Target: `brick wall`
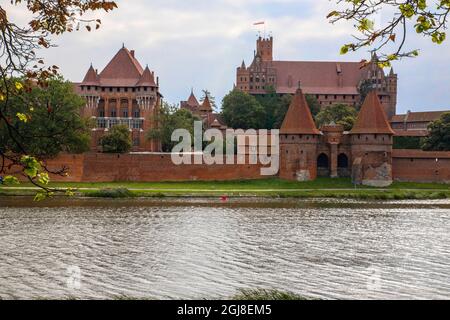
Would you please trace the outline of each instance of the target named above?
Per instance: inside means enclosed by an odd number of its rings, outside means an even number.
[[[65,164],[70,170],[69,177],[52,176],[52,181],[91,182],[135,181],[143,181],[147,182],[156,181],[169,181],[204,180],[208,181],[221,180],[258,179],[266,177],[260,175],[261,164],[252,165],[180,165],[178,166],[172,163],[170,154],[127,154],[123,155],[92,153],[88,153],[83,155],[64,155],[55,160],[48,161],[49,167],[55,170]]]
[[[426,152],[418,150],[393,150],[393,176],[394,180],[399,181],[422,182],[443,182],[450,183],[450,152]]]

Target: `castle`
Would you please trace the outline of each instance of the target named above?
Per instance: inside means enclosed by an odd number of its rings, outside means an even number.
[[[101,137],[112,127],[119,124],[128,126],[131,132],[133,151],[151,151],[156,152],[161,150],[161,145],[159,141],[146,139],[146,134],[152,128],[156,127],[155,117],[160,107],[162,96],[159,90],[159,78],[151,71],[148,66],[144,69],[136,58],[134,50],[129,50],[123,46],[100,73],[91,65],[81,83],[75,84],[76,92],[86,99],[86,105],[82,112],[82,116],[95,120],[94,128],[92,132],[92,143],[91,150],[96,151],[101,151],[99,144]]]
[[[378,67],[376,55],[362,69],[360,63],[338,62],[296,62],[274,61],[272,55],[273,39],[259,38],[253,62],[248,68],[243,64],[237,71],[237,89],[254,94],[264,94],[270,85],[280,94],[294,94],[280,131],[280,168],[278,176],[283,179],[300,181],[313,180],[319,176],[340,177],[351,177],[354,183],[380,187],[389,185],[393,181],[450,182],[450,152],[427,152],[420,150],[393,150],[393,138],[395,134],[389,122],[396,124],[395,129],[414,135],[425,128],[426,114],[409,114],[404,117],[395,116],[397,85],[397,75],[391,70],[388,76]],[[82,82],[74,84],[76,92],[87,100],[81,115],[94,120],[95,126],[92,132],[92,152],[79,155],[62,155],[55,159],[48,160],[47,166],[55,171],[62,166],[69,168],[71,175],[67,177],[53,176],[56,181],[90,182],[137,181],[231,180],[264,178],[260,173],[263,164],[207,165],[202,164],[186,165],[176,165],[172,162],[170,153],[161,153],[161,141],[146,139],[147,132],[159,125],[155,119],[163,98],[159,88],[159,80],[148,66],[144,69],[135,57],[135,52],[123,46],[100,73],[91,65]],[[334,103],[358,104],[361,98],[358,90],[363,83],[369,84],[366,98],[360,110],[356,123],[351,131],[345,132],[342,126],[333,123],[317,128],[314,122],[304,94],[314,94],[324,108]],[[133,143],[132,153],[120,155],[100,153],[99,139],[116,124],[124,124],[129,127]],[[220,115],[214,113],[208,97],[200,104],[192,91],[190,97],[181,103],[181,107],[189,110],[203,121],[205,128],[215,128],[224,131],[227,127],[220,123]]]
[[[313,180],[318,176],[341,177],[352,177],[355,184],[383,187],[391,184],[393,180],[392,171],[392,149],[394,133],[390,126],[376,91],[371,91],[367,96],[360,110],[356,123],[350,132],[344,132],[343,126],[332,124],[327,125],[318,130],[314,122],[302,90],[298,88],[288,110],[280,131],[280,177],[284,179],[304,181]]]
[[[322,108],[338,103],[354,106],[361,102],[361,93],[365,87],[375,88],[388,118],[392,118],[396,114],[397,96],[397,84],[398,78],[393,69],[387,75],[378,65],[377,55],[373,54],[371,59],[368,63],[356,62],[329,62],[307,61],[279,61],[273,59],[273,37],[266,38],[258,37],[252,63],[247,67],[244,61],[237,69],[236,76],[236,89],[255,95],[266,94],[268,89],[273,88],[279,94],[294,94],[296,90],[298,81],[302,83],[303,93],[315,96]]]

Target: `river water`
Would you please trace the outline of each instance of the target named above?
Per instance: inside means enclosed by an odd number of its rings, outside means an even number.
[[[225,202],[217,200],[75,200],[56,200],[35,204],[26,198],[3,199],[0,204],[0,299],[75,298],[83,299],[128,297],[165,299],[228,298],[242,288],[280,289],[315,298],[334,299],[433,299],[450,298],[450,201],[371,202],[318,200],[271,200],[253,199]]]

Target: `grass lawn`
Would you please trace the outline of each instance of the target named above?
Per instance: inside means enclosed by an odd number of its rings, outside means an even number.
[[[75,188],[78,196],[113,198],[151,197],[215,197],[225,195],[231,197],[253,197],[286,198],[290,197],[299,198],[346,198],[387,200],[396,199],[443,199],[450,198],[450,185],[433,183],[395,183],[387,188],[373,188],[353,185],[350,179],[342,178],[337,179],[325,178],[319,178],[315,181],[303,182],[288,181],[275,179],[210,182],[199,181],[179,182],[125,182],[103,183],[52,183],[50,187],[59,188]],[[30,184],[14,185],[14,189],[0,188],[0,195],[32,195],[37,191],[32,189]]]
[[[319,178],[313,181],[301,182],[281,180],[276,178],[271,179],[255,180],[221,181],[212,181],[208,182],[204,181],[170,182],[121,182],[99,183],[59,183],[55,182],[50,184],[51,187],[64,188],[91,188],[95,189],[114,188],[123,188],[141,190],[149,189],[156,190],[166,190],[171,189],[195,191],[196,190],[227,190],[231,191],[248,190],[264,190],[297,189],[312,189],[316,190],[333,189],[373,189],[375,188],[360,186],[354,186],[349,178],[339,178],[335,179],[327,178]],[[397,182],[385,189],[429,189],[450,190],[450,185],[446,184],[432,183],[420,183]],[[32,187],[30,183],[23,183],[14,187]]]

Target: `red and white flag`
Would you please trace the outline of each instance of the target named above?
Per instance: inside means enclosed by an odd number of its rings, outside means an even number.
[[[259,21],[261,22],[257,22],[252,25],[256,25],[254,26],[258,25],[264,25],[265,23],[265,21]]]

